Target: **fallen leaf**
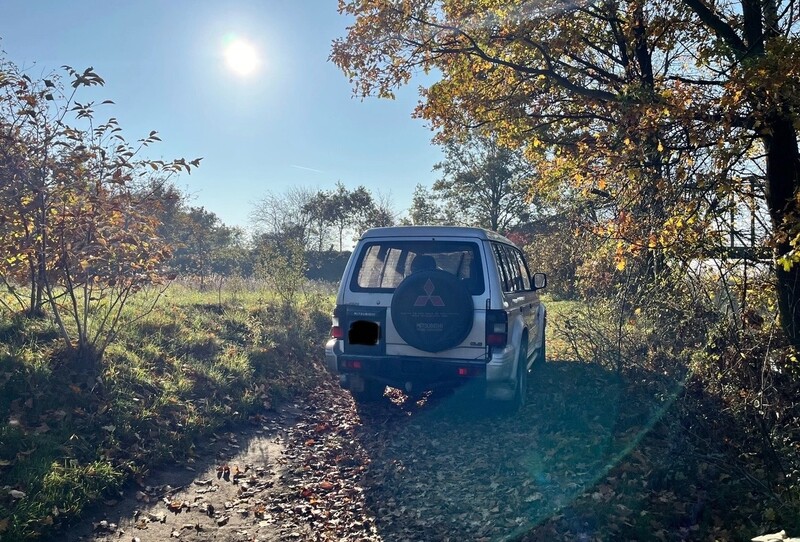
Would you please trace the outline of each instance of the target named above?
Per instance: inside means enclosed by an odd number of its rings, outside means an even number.
[[[333,489],[334,485],[334,484],[329,481],[324,481],[319,484],[320,488],[324,490],[329,490]]]
[[[167,519],[166,514],[162,513],[146,513],[145,518],[151,522],[165,523]]]
[[[27,496],[24,492],[17,490],[10,490],[9,493],[10,496],[15,499],[21,499]]]
[[[173,500],[167,505],[167,507],[171,512],[176,513],[176,514],[181,512],[183,508],[183,501]]]
[[[256,517],[260,519],[263,519],[266,514],[266,508],[264,504],[259,504],[254,507],[253,512]]]
[[[0,533],[1,533],[7,530],[9,525],[9,518],[5,518],[1,520],[0,521]]]

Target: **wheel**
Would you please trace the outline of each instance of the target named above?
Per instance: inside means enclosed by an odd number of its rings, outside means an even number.
[[[527,364],[527,344],[523,343],[520,347],[516,382],[513,396],[511,400],[498,402],[497,406],[502,414],[512,414],[517,412],[526,404],[527,392],[527,379],[528,375]]]
[[[543,333],[541,341],[541,345],[536,355],[536,358],[533,365],[540,365],[546,363],[546,336],[544,332],[546,325],[543,328]]]
[[[361,391],[351,391],[355,401],[358,403],[366,403],[375,402],[381,399],[384,394],[386,386],[381,383],[371,379],[365,379],[364,384],[364,389]]]
[[[547,360],[547,335],[545,332],[547,329],[547,317],[545,317],[544,322],[542,326],[542,344],[539,348],[539,350],[536,354],[536,360],[532,363],[535,365],[540,365],[544,364]]]
[[[525,405],[527,397],[527,380],[528,376],[527,359],[527,343],[520,344],[519,357],[517,371],[517,382],[515,388],[514,397],[512,401],[512,410],[517,411]]]

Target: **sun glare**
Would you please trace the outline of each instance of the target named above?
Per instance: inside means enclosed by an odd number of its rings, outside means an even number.
[[[259,62],[258,56],[254,47],[243,40],[237,39],[226,46],[224,54],[225,54],[226,65],[235,73],[242,76],[246,76],[254,72],[258,66]]]

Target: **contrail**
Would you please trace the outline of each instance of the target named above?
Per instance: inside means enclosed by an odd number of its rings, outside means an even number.
[[[291,167],[298,169],[310,171],[318,173],[324,173],[324,171],[308,167],[297,165],[292,164]]]

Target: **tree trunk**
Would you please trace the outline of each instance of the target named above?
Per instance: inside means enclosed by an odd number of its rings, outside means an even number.
[[[798,202],[795,196],[800,183],[800,158],[798,154],[797,132],[790,116],[775,114],[768,120],[764,138],[766,154],[766,198],[774,232],[780,236],[776,248],[776,256],[780,257],[789,253],[792,248],[789,243],[790,237],[787,230],[793,227],[800,219]],[[786,336],[793,345],[800,346],[800,263],[795,263],[787,272],[782,265],[776,265],[778,305],[782,326]]]

